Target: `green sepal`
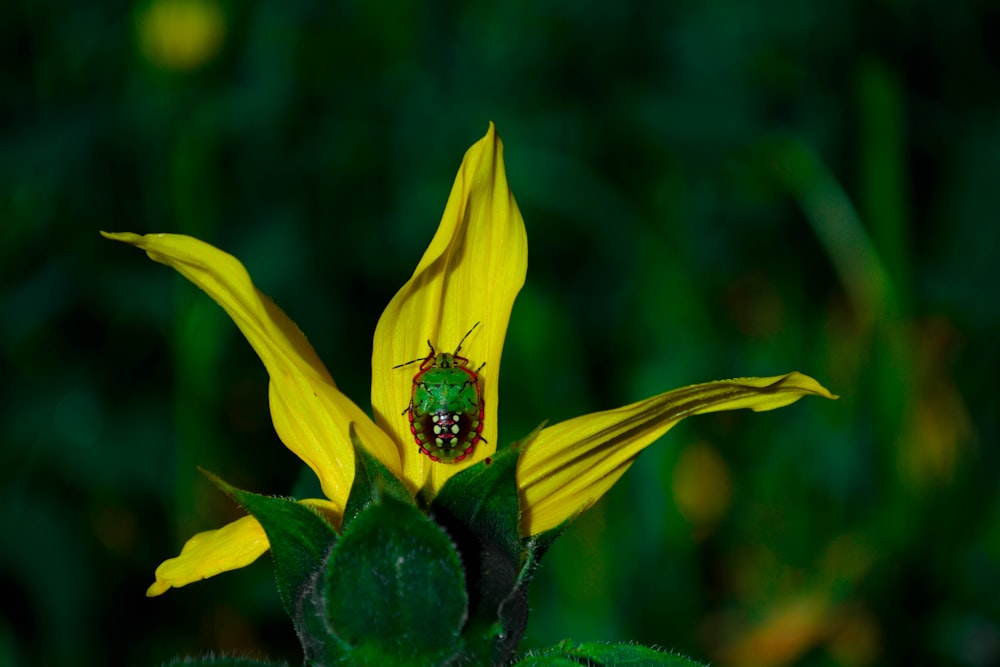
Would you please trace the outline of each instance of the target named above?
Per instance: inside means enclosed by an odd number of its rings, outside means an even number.
[[[596,642],[578,644],[565,640],[554,647],[532,652],[516,663],[515,667],[559,667],[573,665],[586,665],[590,667],[596,667],[661,665],[667,667],[704,667],[703,663],[699,663],[677,654],[657,650],[637,644],[615,644]]]
[[[267,535],[276,567],[277,586],[286,611],[293,617],[297,606],[299,592],[315,578],[337,540],[337,534],[327,520],[308,507],[292,499],[262,495],[238,489],[230,485],[211,473],[202,471],[216,485],[258,520]]]
[[[521,549],[519,533],[520,512],[516,484],[516,467],[519,450],[511,447],[497,452],[494,456],[466,469],[449,479],[431,503],[429,510],[435,521],[444,527],[455,542],[465,568],[470,599],[470,618],[464,633],[474,664],[503,664],[512,656],[525,628],[527,617],[527,606],[512,598],[516,590],[521,566]],[[517,611],[503,615],[502,609],[512,606]]]
[[[275,565],[276,584],[283,606],[293,621],[307,660],[321,665],[341,654],[335,637],[331,634],[325,621],[324,610],[316,595],[316,584],[329,555],[337,542],[337,534],[327,520],[310,508],[291,499],[266,496],[237,489],[209,472],[202,471],[217,486],[231,497],[259,521],[268,538]]]
[[[406,485],[395,476],[375,457],[366,449],[356,434],[353,423],[349,431],[355,454],[355,473],[345,508],[342,525],[345,529],[360,512],[382,495],[387,495],[404,502],[412,503],[412,496]]]
[[[455,662],[463,651],[460,634],[467,618],[468,598],[461,562],[447,534],[413,505],[387,493],[380,493],[376,484],[374,499],[363,508],[344,529],[331,555],[326,568],[325,593],[327,619],[338,637],[348,648],[347,665],[443,665]]]

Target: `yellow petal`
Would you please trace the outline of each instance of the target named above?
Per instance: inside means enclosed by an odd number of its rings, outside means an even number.
[[[155,582],[147,589],[146,596],[151,597],[161,595],[172,587],[178,587],[248,565],[269,549],[269,543],[262,527],[252,516],[246,516],[219,529],[197,533],[188,540],[177,557],[164,561],[155,571]]]
[[[197,533],[186,542],[178,556],[164,561],[155,571],[155,581],[146,591],[147,598],[162,594],[172,587],[176,588],[249,565],[270,548],[268,539],[260,523],[251,516],[245,516],[219,529]],[[314,508],[335,524],[339,523],[340,511],[330,502],[319,499],[307,499],[300,502]]]
[[[377,423],[395,437],[400,447],[404,474],[411,483],[435,493],[451,475],[491,454],[496,448],[497,385],[502,347],[513,302],[524,281],[527,265],[527,240],[523,220],[508,185],[502,155],[503,147],[491,123],[485,136],[468,150],[460,168],[437,231],[410,280],[401,288],[384,311],[376,330],[373,349],[372,405]],[[408,428],[408,417],[402,413],[409,403],[413,377],[419,365],[393,369],[395,365],[428,356],[427,339],[440,351],[453,352],[461,339],[477,322],[481,323],[462,345],[462,353],[473,370],[485,363],[479,375],[481,392],[485,401],[484,438],[473,455],[458,464],[435,463],[420,453]]]
[[[316,473],[328,498],[343,510],[354,475],[354,455],[348,427],[353,422],[362,441],[390,470],[399,471],[399,461],[394,444],[360,409],[338,390],[322,362],[297,326],[269,299],[256,289],[244,267],[236,258],[194,238],[180,235],[162,234],[138,235],[130,233],[102,233],[105,237],[143,248],[153,260],[171,266],[214,299],[231,317],[260,357],[270,376],[270,402],[273,422],[280,439]]]
[[[517,475],[522,505],[522,530],[525,535],[533,535],[555,527],[591,506],[616,482],[643,449],[652,443],[683,418],[696,414],[741,408],[763,411],[785,406],[806,395],[814,395],[837,398],[812,378],[797,372],[762,378],[744,378],[699,384],[672,391],[626,406],[569,420],[544,429],[526,447],[520,458]]]

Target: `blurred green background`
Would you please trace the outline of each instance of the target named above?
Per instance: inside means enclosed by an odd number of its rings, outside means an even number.
[[[268,419],[265,371],[221,310],[170,270],[98,235],[97,230],[191,233],[241,257],[259,285],[301,325],[345,392],[367,408],[371,336],[381,309],[410,274],[435,229],[463,152],[496,121],[530,240],[529,277],[513,313],[501,374],[500,439],[517,439],[544,419],[559,420],[704,380],[802,370],[842,396],[838,402],[809,399],[776,412],[714,414],[686,422],[648,450],[605,500],[580,519],[547,556],[537,577],[525,649],[568,638],[652,643],[723,665],[1000,665],[1000,456],[997,449],[1000,300],[991,281],[1000,244],[1000,9],[995,2],[737,2],[333,2],[326,0],[93,2],[9,1],[0,8],[0,468],[0,665],[150,665],[176,654],[219,649],[299,661],[297,643],[274,590],[270,560],[150,600],[143,596],[155,568],[193,532],[220,526],[239,512],[194,469],[200,464],[244,489],[287,494],[302,473],[299,461],[279,444]]]

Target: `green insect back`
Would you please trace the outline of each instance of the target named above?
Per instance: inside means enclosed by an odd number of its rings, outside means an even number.
[[[462,340],[454,353],[437,353],[428,340],[430,354],[422,360],[419,372],[413,378],[410,404],[404,412],[409,414],[410,430],[421,452],[434,461],[444,463],[456,463],[468,457],[482,438],[484,407],[478,380],[478,372],[482,366],[475,370],[468,368],[469,359],[458,354],[464,341],[475,327]]]

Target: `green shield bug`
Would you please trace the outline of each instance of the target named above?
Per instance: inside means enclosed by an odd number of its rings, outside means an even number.
[[[479,324],[478,321],[461,339],[454,353],[438,353],[428,339],[429,353],[426,357],[395,366],[396,369],[421,361],[419,370],[413,378],[410,404],[402,414],[409,413],[410,430],[421,452],[437,463],[457,463],[469,456],[482,438],[484,407],[478,381],[478,373],[485,363],[474,371],[468,367],[469,360],[459,354],[463,343]]]

